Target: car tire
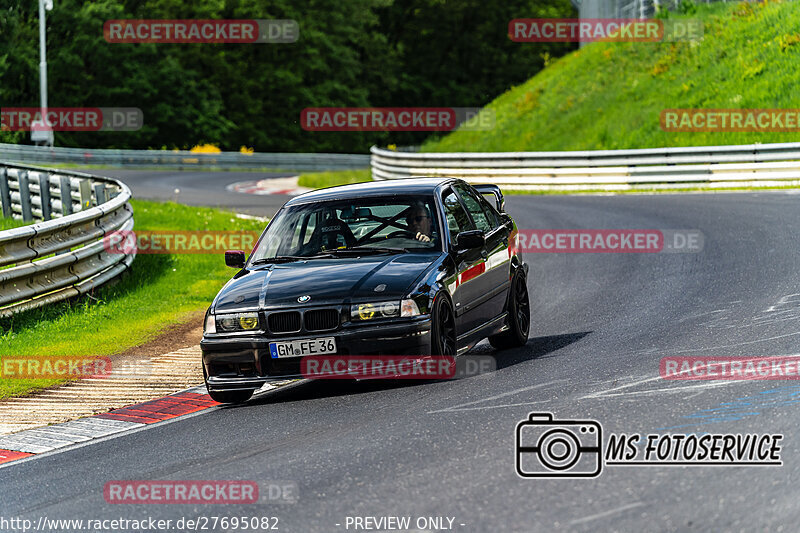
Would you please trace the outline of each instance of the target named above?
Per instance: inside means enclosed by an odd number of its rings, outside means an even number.
[[[440,293],[434,300],[432,316],[431,343],[431,355],[445,355],[456,356],[456,343],[455,316],[448,298]]]
[[[530,327],[530,304],[525,274],[519,269],[512,279],[507,306],[509,329],[502,333],[488,337],[491,346],[499,350],[523,346],[527,343]]]
[[[215,402],[226,404],[239,404],[244,403],[250,399],[254,392],[250,390],[236,390],[234,391],[209,391],[210,396]]]
[[[250,390],[218,391],[207,390],[209,395],[215,402],[226,404],[239,404],[244,403],[250,399],[254,391]],[[207,376],[205,364],[203,364],[203,375],[206,386],[208,389]]]

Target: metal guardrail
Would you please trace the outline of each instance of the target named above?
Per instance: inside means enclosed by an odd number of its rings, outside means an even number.
[[[3,216],[33,222],[38,218],[40,222],[0,232],[0,317],[83,294],[114,278],[130,266],[136,254],[111,253],[105,249],[103,237],[115,231],[132,230],[134,223],[132,209],[129,204],[131,193],[127,186],[116,180],[91,176],[87,174],[0,162],[0,201]]]
[[[320,171],[356,169],[369,167],[370,156],[365,154],[297,153],[259,153],[223,152],[214,154],[185,151],[93,149],[30,146],[0,143],[0,160],[15,161],[19,162],[92,164],[126,167],[156,167],[187,169],[196,168],[254,168],[277,169],[292,171]]]
[[[373,179],[380,180],[428,176],[457,177],[473,183],[492,183],[507,189],[526,190],[570,190],[593,189],[616,190],[647,188],[766,186],[800,185],[800,143],[781,143],[724,146],[563,152],[431,153],[399,152],[371,147],[371,165]]]

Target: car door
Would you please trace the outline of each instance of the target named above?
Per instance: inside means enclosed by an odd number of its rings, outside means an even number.
[[[481,297],[474,303],[480,310],[480,318],[483,323],[490,322],[498,317],[504,312],[510,281],[510,266],[508,229],[502,222],[501,218],[482,196],[465,184],[455,184],[454,187],[460,195],[464,205],[476,228],[484,231],[486,239],[485,245],[481,251],[481,256],[484,261],[483,271],[477,279]]]
[[[479,248],[461,251],[454,249],[458,233],[476,229],[458,196],[452,188],[448,188],[442,194],[442,203],[452,246],[450,253],[455,263],[455,272],[453,278],[447,280],[455,309],[457,332],[461,335],[481,325],[483,321],[476,303],[481,297],[480,284],[474,281],[484,267],[485,260],[482,255],[483,250]]]

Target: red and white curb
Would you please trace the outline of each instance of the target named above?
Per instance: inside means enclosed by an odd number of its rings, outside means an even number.
[[[0,465],[94,440],[139,429],[155,423],[178,418],[219,406],[207,393],[205,385],[188,389],[157,399],[117,409],[104,413],[67,422],[22,431],[0,437]],[[273,391],[291,384],[300,384],[307,380],[285,380],[268,384],[258,390],[257,394]]]
[[[313,189],[297,186],[298,176],[286,178],[274,178],[250,181],[237,182],[226,186],[226,191],[245,194],[266,195],[298,195],[309,191]]]
[[[202,386],[153,400],[93,416],[58,424],[31,429],[0,437],[0,463],[8,462],[72,445],[141,427],[153,423],[185,415],[219,405],[211,399]]]

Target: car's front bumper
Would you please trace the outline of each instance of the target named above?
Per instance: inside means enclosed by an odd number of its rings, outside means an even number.
[[[207,387],[211,390],[218,391],[246,389],[255,390],[271,381],[301,378],[300,357],[274,359],[270,356],[269,342],[325,337],[336,338],[337,355],[429,355],[431,351],[431,320],[429,314],[419,317],[372,325],[353,325],[331,332],[304,333],[278,337],[256,336],[204,336],[201,345]]]

